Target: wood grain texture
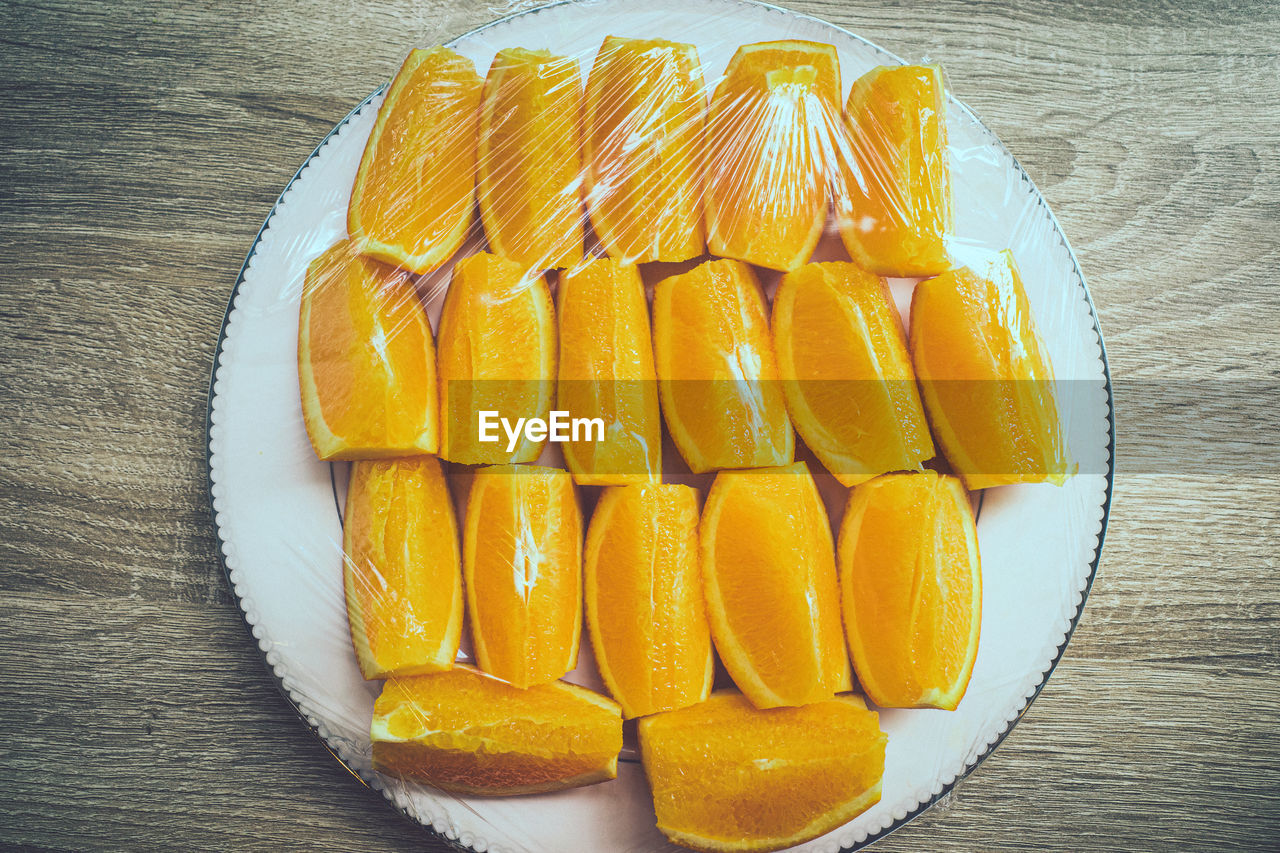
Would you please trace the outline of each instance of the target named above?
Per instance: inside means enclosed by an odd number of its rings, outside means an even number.
[[[0,538],[0,845],[16,849],[448,850],[349,777],[298,721],[261,663],[220,572],[205,491],[204,422],[209,371],[225,303],[246,250],[276,196],[326,130],[389,75],[408,44],[433,32],[459,33],[494,15],[480,4],[311,0],[177,4],[0,1]],[[1280,328],[1280,7],[1271,2],[1134,2],[794,0],[793,7],[840,24],[907,57],[944,62],[954,88],[1021,160],[1054,207],[1091,283],[1116,377],[1148,381],[1276,382]],[[876,846],[877,851],[1273,849],[1280,845],[1280,472],[1272,466],[1188,475],[1122,470],[1101,571],[1073,643],[1042,696],[1002,747],[946,802]],[[1119,449],[1159,441],[1147,428],[1119,396]],[[1232,438],[1273,461],[1277,435],[1245,422]]]

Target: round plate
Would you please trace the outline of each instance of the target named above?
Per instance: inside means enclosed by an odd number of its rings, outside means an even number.
[[[344,765],[414,819],[477,851],[564,851],[588,846],[595,851],[659,851],[670,847],[657,830],[642,767],[623,761],[615,782],[548,795],[500,799],[463,798],[385,777],[372,770],[369,723],[379,684],[362,680],[350,645],[342,587],[341,522],[333,480],[346,472],[316,460],[302,427],[296,359],[299,300],[307,262],[344,235],[348,194],[381,97],[381,90],[362,103],[326,137],[283,192],[249,253],[226,312],[210,390],[208,462],[212,503],[225,569],[252,632],[291,703]],[[1072,455],[1080,468],[1065,486],[1009,486],[986,492],[978,525],[984,584],[980,650],[967,694],[958,711],[881,710],[881,725],[889,735],[882,802],[844,826],[796,850],[827,851],[862,846],[920,814],[989,755],[1042,688],[1070,638],[1097,566],[1109,507],[1114,436],[1109,375],[1097,319],[1075,257],[1048,206],[1014,158],[965,106],[952,99],[949,114],[960,260],[1011,247],[1019,263],[1038,326],[1059,377],[1058,393]],[[497,49],[524,46],[578,56],[585,73],[604,35],[665,38],[696,44],[710,88],[739,44],[790,37],[832,43],[838,48],[845,88],[874,65],[900,63],[899,58],[833,25],[769,6],[730,0],[663,0],[641,4],[617,0],[560,4],[503,18],[450,43],[483,73]],[[588,653],[571,679],[598,686]],[[447,278],[446,268],[428,306],[435,321]],[[910,293],[910,281],[894,287],[900,302]]]

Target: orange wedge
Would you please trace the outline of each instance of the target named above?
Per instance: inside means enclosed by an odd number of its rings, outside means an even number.
[[[658,827],[672,842],[700,851],[774,851],[796,845],[832,831],[880,801],[887,737],[880,729],[879,718],[858,696],[848,695],[800,707],[757,710],[745,698],[733,691],[718,691],[702,704],[640,720],[639,739],[644,765],[652,791]]]
[[[425,456],[410,459],[356,462],[351,471],[343,527],[345,562],[344,578],[350,630],[362,673],[367,680],[394,675],[415,675],[452,667],[460,644],[462,618],[462,583],[458,533],[448,487],[436,457]]]
[[[584,112],[584,157],[588,211],[596,234],[610,256],[631,263],[650,261],[680,261],[698,256],[704,249],[701,197],[700,155],[705,107],[701,66],[694,46],[661,40],[628,39],[611,36],[603,41],[588,79]]]
[[[580,129],[581,86],[576,59],[516,47],[497,52],[486,79],[479,121],[477,191],[481,217],[490,247],[497,253],[536,270],[570,266],[582,260],[583,236],[580,196]]]
[[[959,479],[931,472],[888,475],[860,485],[853,491],[841,526],[839,552],[844,617],[850,649],[859,681],[869,697],[883,707],[923,707],[954,710],[965,693],[977,654],[981,619],[981,576],[975,524],[967,495]]]
[[[844,158],[843,176],[835,203],[837,223],[849,255],[866,269],[879,275],[912,277],[937,274],[950,268],[946,243],[953,219],[946,116],[947,97],[941,68],[933,66],[876,67],[854,83],[844,111],[851,155]]]
[[[617,757],[623,742],[621,709],[608,699],[582,687],[558,681],[521,691],[463,664],[445,673],[388,680],[375,704],[371,730],[373,766],[382,773],[426,783],[443,790],[472,796],[499,796],[542,793],[614,779],[617,774]]]
[[[779,41],[740,46],[712,98],[707,124],[706,185],[706,228],[711,253],[787,272],[807,261],[822,234],[828,209],[827,168],[843,136],[840,103],[841,86],[838,56],[833,45],[802,41]]]
[[[769,332],[767,311],[762,290],[751,268],[737,260],[708,261],[688,272],[670,277],[657,284],[654,297],[654,350],[663,414],[676,446],[694,473],[718,469],[785,465],[793,460],[794,438],[787,414]]]
[[[471,221],[476,155],[476,117],[483,87],[471,61],[444,47],[412,50],[389,87],[364,151],[348,207],[348,233],[363,253],[420,274],[436,269],[459,249]]]
[[[604,681],[628,718],[685,707],[706,699],[712,683],[712,648],[698,561],[698,512],[696,491],[688,486],[655,484],[607,488],[596,506],[587,535],[584,570],[587,620],[597,663]]]
[[[481,412],[492,412],[492,418],[507,418],[513,428],[519,418],[547,418],[554,396],[557,345],[554,310],[546,278],[528,271],[516,262],[480,252],[456,263],[445,300],[439,327],[439,370],[441,413],[440,455],[450,461],[468,464],[490,464],[533,461],[539,456],[544,442],[533,440],[522,432],[513,450],[504,430],[496,425],[484,435],[480,429]],[[496,440],[482,441],[486,434]]]
[[[803,462],[788,467],[718,473],[707,499],[700,523],[700,559],[713,638],[721,659],[739,689],[759,708],[800,705],[828,699],[836,693],[851,689],[849,661],[842,636],[834,548],[828,518],[815,484]]]
[[[468,610],[476,658],[481,669],[520,688],[556,680],[576,665],[582,617],[581,560],[582,550],[582,522],[572,479],[564,470],[534,466],[505,465],[480,469],[475,475],[468,500],[463,554]]]
[[[792,422],[810,448],[843,485],[851,486],[888,471],[916,469],[935,455],[899,318],[885,281],[850,263],[812,263],[784,276],[774,298],[772,326],[783,388]]]
[[[567,464],[579,485],[615,485],[658,481],[661,473],[661,425],[648,308],[643,282],[635,266],[601,258],[561,275],[558,290],[560,357],[559,361],[558,408],[575,418],[601,419],[602,430],[561,444]]]
[[[910,346],[928,417],[945,456],[970,490],[1013,483],[1050,482],[1061,485],[1071,471],[1059,421],[1051,362],[1037,334],[1028,300],[1013,256],[1007,249],[982,274],[963,267],[917,285],[912,300]]]
[[[320,460],[375,458],[434,453],[438,445],[435,355],[429,322],[408,274],[357,254],[346,240],[331,247],[309,265],[301,302],[298,351],[298,366],[304,423],[311,443]]]

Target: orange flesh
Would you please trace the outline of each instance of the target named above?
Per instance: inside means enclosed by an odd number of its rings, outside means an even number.
[[[458,651],[462,619],[462,580],[458,533],[447,485],[436,458],[428,456],[411,459],[359,462],[352,469],[344,517],[345,589],[352,638],[363,675],[370,679],[437,671],[451,667]]]
[[[935,275],[950,268],[946,244],[953,218],[945,113],[947,97],[941,70],[938,66],[877,67],[855,82],[846,105],[845,118],[852,155],[844,159],[844,175],[835,201],[837,221],[848,252],[862,267],[881,276],[912,276]]]
[[[1050,481],[1061,485],[1070,472],[1053,389],[1053,371],[1037,334],[1026,294],[1011,254],[1006,250],[982,275],[963,267],[917,285],[912,301],[911,350],[929,420],[948,460],[970,490],[1015,483]]]
[[[844,617],[850,649],[860,682],[872,700],[885,707],[930,707],[954,710],[965,693],[977,652],[981,617],[981,578],[974,522],[966,494],[959,479],[930,472],[879,477],[854,489],[840,535],[840,566]]]
[[[298,359],[303,412],[309,438],[320,460],[390,457],[434,452],[437,446],[435,356],[428,320],[409,277],[403,272],[355,254],[349,242],[337,243],[309,264],[301,305]]]
[[[491,411],[515,424],[518,418],[547,418],[554,398],[557,340],[553,305],[545,277],[525,270],[519,263],[481,252],[456,263],[440,321],[439,348],[439,371],[441,414],[441,456],[456,463],[479,464],[534,461],[540,453],[544,442],[521,438],[513,451],[508,452],[509,441],[501,428],[496,429],[497,442],[480,442],[479,412]]]
[[[850,667],[841,630],[839,597],[831,532],[825,509],[812,479],[802,462],[783,468],[719,473],[704,508],[700,530],[701,563],[713,636],[724,665],[740,689],[759,708],[812,703],[850,689]]]
[[[675,444],[694,473],[724,468],[763,467],[790,464],[794,453],[794,437],[787,415],[768,326],[765,301],[759,284],[749,266],[734,260],[708,261],[686,273],[668,278],[656,285],[654,301],[654,350],[663,414]]]
[[[582,525],[576,496],[570,475],[560,469],[511,465],[483,468],[475,474],[467,507],[464,565],[468,608],[475,654],[481,669],[520,688],[555,680],[575,667],[582,619],[581,561]]]
[[[606,684],[628,718],[689,706],[708,697],[712,678],[712,648],[698,563],[697,538],[698,512],[696,491],[684,485],[638,485],[607,489],[598,502],[588,533],[584,565],[587,617],[597,663]]]
[[[412,50],[389,88],[364,151],[348,209],[348,232],[362,252],[420,274],[441,266],[460,247],[471,219],[476,159],[476,118],[483,86],[470,61],[444,47]]]
[[[481,216],[489,244],[496,253],[537,270],[575,265],[582,259],[583,238],[580,193],[581,174],[579,116],[582,97],[577,60],[540,51],[509,49],[498,52],[486,78],[479,128],[477,190]]]
[[[827,171],[843,139],[840,104],[840,69],[834,46],[804,41],[781,41],[742,46],[735,55],[713,97],[708,117],[706,217],[708,241],[712,253],[783,271],[792,270],[807,261],[823,231],[827,212]]]
[[[660,40],[623,39],[611,36],[604,40],[590,74],[586,92],[584,119],[584,158],[588,211],[597,236],[610,256],[629,263],[686,260],[702,253],[704,246],[701,199],[700,161],[705,105],[701,68],[694,46]]]
[[[661,424],[648,309],[643,282],[635,266],[600,258],[561,276],[558,291],[560,356],[557,406],[574,418],[601,418],[604,423],[603,441],[581,440],[561,444],[569,470],[580,485],[617,485],[659,481],[661,473]]]
[[[842,696],[797,708],[757,710],[742,696],[731,691],[717,691],[703,704],[641,720],[639,728],[641,750],[654,801],[659,829],[675,842],[702,851],[767,851],[789,847],[833,830],[879,801],[887,738],[880,728],[878,715],[868,710],[859,696]]]
[[[808,264],[784,277],[773,303],[773,332],[783,386],[792,421],[810,448],[843,485],[851,486],[888,471],[917,469],[935,454],[898,315],[884,280],[850,263]]]
[[[375,704],[371,729],[374,767],[382,772],[427,783],[456,793],[493,796],[545,792],[615,778],[617,756],[622,746],[621,710],[606,698],[577,686],[558,681],[521,691],[462,664],[447,673],[388,680]]]

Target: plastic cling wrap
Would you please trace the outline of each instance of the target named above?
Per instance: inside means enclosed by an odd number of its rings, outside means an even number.
[[[1001,143],[947,88],[967,89],[923,56],[911,64],[824,22],[739,0],[594,0],[524,10],[458,38],[447,20],[408,39],[387,84],[336,126],[280,198],[251,253],[227,314],[210,401],[210,478],[222,554],[247,620],[289,699],[347,767],[412,817],[474,850],[666,851],[632,716],[660,738],[660,819],[673,838],[792,843],[809,852],[857,847],[893,829],[946,793],[995,746],[1043,684],[1075,621],[1095,567],[1110,489],[1109,386],[1097,323],[1074,256],[1043,199]],[[909,557],[931,535],[930,555],[967,553],[974,532],[980,559],[965,564],[967,599],[943,584],[880,583],[875,571],[846,586],[833,566]],[[858,659],[909,628],[861,607],[852,657],[845,610],[882,594],[897,614],[923,613],[911,642],[929,644],[909,667],[903,641],[864,668],[883,702],[859,684]],[[792,758],[830,750],[847,743],[830,765],[859,783],[833,802],[784,794],[818,788]],[[711,782],[705,812],[689,806],[680,790],[683,763],[707,780],[753,779],[748,790]],[[754,792],[776,821],[752,826],[735,805]],[[756,733],[749,744],[715,721],[739,717]],[[903,499],[865,497],[898,482]],[[955,500],[940,514],[937,483]],[[842,732],[824,741],[821,719]]]

